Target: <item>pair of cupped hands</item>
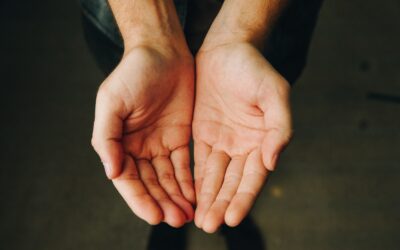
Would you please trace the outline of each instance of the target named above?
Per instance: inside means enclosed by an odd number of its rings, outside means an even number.
[[[291,137],[291,120],[289,100],[290,87],[286,80],[269,64],[257,47],[248,42],[231,42],[210,46],[203,44],[194,59],[187,46],[179,46],[175,43],[165,44],[159,42],[127,48],[121,62],[100,87],[97,97],[92,143],[105,167],[106,173],[129,206],[138,217],[153,225],[164,222],[173,227],[179,227],[193,220],[198,227],[209,233],[215,232],[224,222],[230,226],[237,226],[250,210],[270,171],[274,170],[279,155]],[[189,145],[192,137],[194,142],[194,179],[191,174]]]

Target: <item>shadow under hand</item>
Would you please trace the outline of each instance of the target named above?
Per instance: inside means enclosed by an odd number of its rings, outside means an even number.
[[[232,228],[225,225],[222,226],[221,231],[222,234],[225,238],[226,243],[229,250],[241,250],[245,249],[260,250],[267,250],[266,245],[266,239],[264,239],[260,230],[253,220],[249,215],[243,220],[241,224],[236,227]]]
[[[163,223],[153,227],[151,232],[149,241],[148,250],[182,250],[186,249],[187,229],[187,224],[181,228],[175,228]]]

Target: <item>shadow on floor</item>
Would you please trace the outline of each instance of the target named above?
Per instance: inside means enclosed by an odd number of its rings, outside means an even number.
[[[224,236],[227,249],[230,250],[241,250],[245,249],[260,250],[267,250],[265,242],[265,236],[263,237],[259,228],[251,217],[247,217],[239,226],[233,228],[223,225],[219,232]],[[165,224],[161,224],[152,228],[148,249],[149,250],[183,250],[187,249],[188,226],[179,229],[173,228]]]

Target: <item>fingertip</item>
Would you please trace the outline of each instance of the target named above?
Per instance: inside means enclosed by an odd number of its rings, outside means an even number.
[[[189,222],[193,220],[194,215],[194,211],[192,205],[186,200],[183,197],[175,195],[172,195],[171,197],[172,201],[182,209],[186,217],[186,218],[185,222]]]
[[[118,178],[121,174],[121,167],[112,167],[112,165],[107,163],[103,163],[105,169],[106,175],[109,180],[112,180]]]
[[[203,219],[202,216],[198,210],[196,210],[195,213],[194,218],[194,222],[196,226],[200,229],[202,228],[202,223]]]
[[[166,203],[163,207],[162,205],[164,212],[164,222],[171,226],[171,227],[178,228],[182,226],[186,223],[186,217],[183,211],[176,206],[177,205],[168,204]]]
[[[133,204],[130,206],[135,214],[136,214],[141,218],[151,225],[156,225],[160,223],[164,220],[164,216],[163,212],[160,207],[156,204],[152,197],[148,195],[145,196],[145,197],[140,200],[137,200],[135,205],[139,205],[138,207],[134,207]]]
[[[225,214],[224,219],[225,223],[230,227],[237,227],[247,214],[248,210],[246,209],[247,205],[243,205],[247,202],[243,201],[239,201],[239,200],[234,198],[228,208]]]
[[[151,196],[147,195],[144,196],[144,197],[139,200],[134,201],[128,200],[127,201],[128,205],[131,209],[137,216],[145,221],[150,225],[157,225],[161,223],[164,219],[164,215],[161,209],[155,202]]]
[[[200,197],[200,202],[197,208],[196,208],[194,221],[195,221],[196,226],[201,229],[202,229],[204,222],[206,216],[209,209],[212,204],[212,201],[210,200],[205,199],[204,196],[202,197]]]
[[[235,227],[239,225],[241,221],[240,217],[239,217],[235,211],[229,210],[228,210],[225,215],[225,217],[224,219],[227,226],[231,227]]]
[[[273,171],[277,168],[276,167],[277,154],[263,154],[263,164],[268,171]]]
[[[184,216],[175,216],[171,218],[165,218],[165,222],[171,226],[171,227],[178,228],[182,227],[186,222],[186,220]]]
[[[216,232],[219,228],[219,226],[210,225],[206,223],[205,223],[202,229],[203,229],[203,231],[209,234],[212,234]]]
[[[117,142],[111,142],[107,143],[100,143],[96,144],[95,150],[100,158],[101,161],[103,165],[105,173],[107,177],[107,178],[111,180],[116,178],[121,174],[123,166],[122,165],[124,164],[127,157],[123,152],[121,145]]]
[[[150,217],[146,219],[146,222],[150,225],[154,226],[159,224],[161,223],[163,219],[163,215],[161,211],[158,211],[155,213]]]
[[[290,129],[287,129],[283,132],[282,132],[275,130],[271,130],[266,137],[263,142],[261,148],[262,155],[262,159],[263,163],[267,170],[271,171],[275,171],[277,163],[279,156],[283,151],[289,143],[292,136],[292,132],[285,132],[289,130]]]
[[[202,228],[206,233],[210,233],[211,234],[216,232],[219,228],[223,222],[220,218],[219,220],[217,213],[216,215],[213,211],[209,211],[205,217]]]

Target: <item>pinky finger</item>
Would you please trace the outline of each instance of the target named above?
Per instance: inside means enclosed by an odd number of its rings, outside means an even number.
[[[193,204],[195,203],[195,193],[193,184],[193,180],[190,168],[190,156],[189,147],[183,147],[185,148],[180,148],[172,152],[170,157],[175,171],[175,175],[181,191],[186,199]]]

